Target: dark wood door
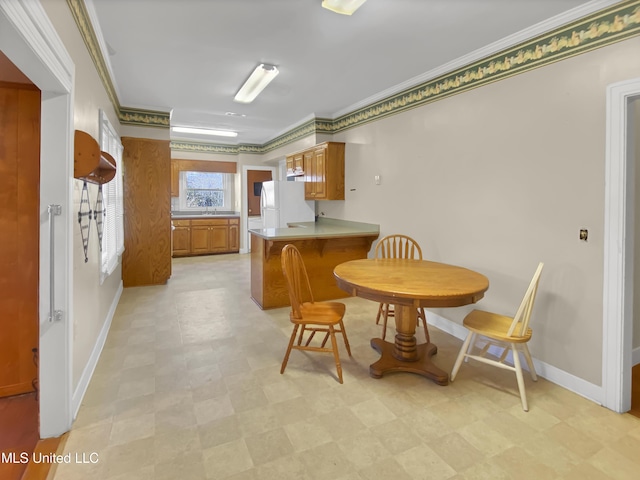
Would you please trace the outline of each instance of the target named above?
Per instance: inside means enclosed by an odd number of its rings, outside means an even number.
[[[39,327],[38,316],[39,234],[40,96],[40,92],[34,85],[0,82],[0,179],[0,396],[8,396],[33,391],[38,374],[34,356],[38,345]]]
[[[248,216],[261,216],[260,207],[260,188],[258,185],[265,181],[269,181],[272,180],[272,172],[263,170],[247,170],[247,194]]]

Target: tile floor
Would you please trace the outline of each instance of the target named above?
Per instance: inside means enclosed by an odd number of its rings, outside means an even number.
[[[337,383],[332,355],[293,351],[285,375],[278,373],[291,329],[287,309],[262,311],[249,299],[249,255],[226,255],[174,260],[172,279],[164,286],[125,289],[101,358],[64,449],[73,455],[97,453],[97,463],[60,463],[54,480],[94,479],[133,480],[174,480],[227,479],[242,480],[509,479],[637,479],[640,471],[640,418],[616,414],[542,379],[537,384],[526,378],[530,412],[522,411],[513,374],[472,362],[462,367],[456,382],[444,388],[413,374],[389,375],[377,380],[368,376],[368,366],[379,357],[368,342],[380,332],[375,323],[376,303],[348,297],[345,322],[354,357],[349,358],[341,346],[344,385]],[[450,371],[461,341],[432,328],[432,341],[440,348],[435,362]]]

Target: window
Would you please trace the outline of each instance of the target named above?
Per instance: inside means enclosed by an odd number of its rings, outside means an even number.
[[[223,210],[230,210],[232,205],[233,183],[233,176],[229,174],[208,172],[189,171],[181,172],[182,189],[180,189],[181,193],[181,207],[187,210],[192,209],[202,210],[208,208],[215,208]]]
[[[104,217],[103,222],[103,233],[101,247],[101,258],[100,283],[114,271],[118,263],[118,256],[122,254],[124,250],[123,205],[123,178],[122,157],[123,147],[117,134],[104,112],[100,109],[100,148],[111,155],[116,160],[116,176],[109,182],[102,185]]]

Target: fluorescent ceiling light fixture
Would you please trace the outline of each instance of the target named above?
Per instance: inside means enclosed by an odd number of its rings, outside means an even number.
[[[237,132],[221,130],[217,130],[200,128],[186,127],[181,127],[177,126],[172,128],[173,131],[179,133],[186,133],[207,135],[231,137],[235,137],[239,134]]]
[[[279,73],[278,69],[274,65],[260,64],[256,68],[252,73],[247,80],[234,97],[234,101],[241,103],[251,103],[258,95]]]
[[[366,0],[322,0],[322,7],[332,11],[339,14],[350,15],[354,13]]]

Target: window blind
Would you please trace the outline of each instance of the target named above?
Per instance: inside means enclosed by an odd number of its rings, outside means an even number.
[[[123,176],[122,159],[123,147],[117,134],[104,112],[100,109],[100,148],[111,155],[116,160],[116,175],[112,180],[102,186],[103,200],[103,207],[105,211],[103,222],[103,229],[100,279],[101,283],[113,272],[118,264],[118,260],[124,249],[123,206]]]

